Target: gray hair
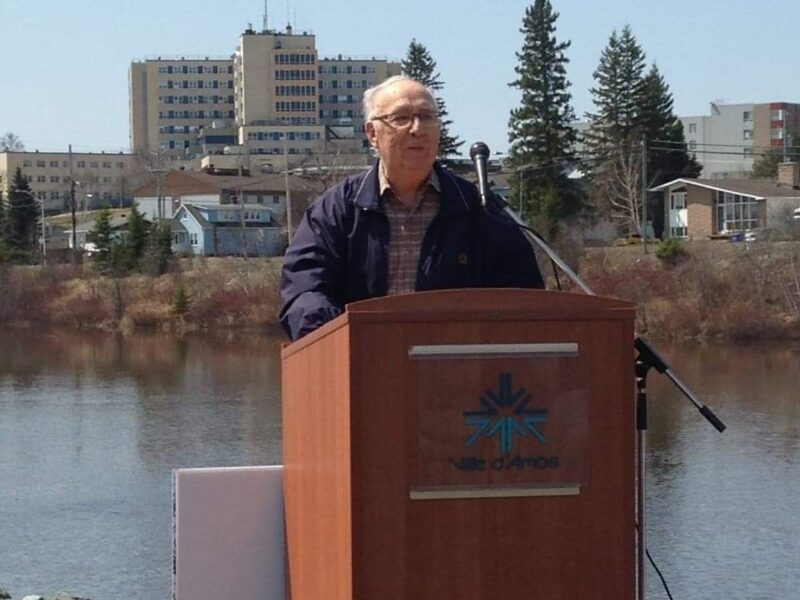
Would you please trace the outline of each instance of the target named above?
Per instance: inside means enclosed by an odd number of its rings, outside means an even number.
[[[365,122],[373,118],[374,108],[374,96],[380,91],[400,81],[412,81],[418,83],[423,86],[430,99],[432,106],[436,106],[435,98],[430,88],[413,78],[404,74],[393,76],[388,78],[382,82],[364,91],[362,101],[363,113]]]

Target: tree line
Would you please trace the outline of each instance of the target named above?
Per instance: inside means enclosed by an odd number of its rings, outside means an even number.
[[[91,260],[95,269],[103,273],[117,276],[135,272],[161,274],[167,271],[172,255],[171,244],[172,232],[168,221],[150,224],[133,205],[125,211],[128,218],[125,226],[115,230],[112,226],[112,216],[109,207],[101,209],[89,234],[87,241],[91,242]],[[43,261],[46,246],[43,242],[42,202],[31,189],[29,180],[18,167],[11,181],[6,199],[0,188],[0,263],[33,264]],[[74,260],[79,258],[79,253],[73,250],[71,254]]]
[[[594,85],[591,89],[595,110],[585,116],[590,126],[581,136],[575,126],[577,119],[571,104],[570,84],[566,72],[570,41],[560,41],[556,34],[557,13],[549,0],[536,0],[525,12],[522,22],[523,46],[517,54],[516,79],[508,84],[521,92],[521,104],[512,110],[509,119],[509,149],[507,165],[511,171],[511,197],[515,206],[552,236],[557,235],[565,220],[590,213],[601,214],[618,222],[622,231],[635,235],[642,231],[643,186],[651,187],[677,177],[697,177],[703,168],[688,151],[681,123],[673,111],[673,99],[667,84],[655,63],[648,67],[645,54],[629,27],[613,32],[594,72]],[[402,65],[403,72],[423,82],[437,92],[442,86],[435,62],[422,44],[413,39]],[[456,153],[461,143],[446,130],[451,123],[445,119],[439,157],[445,158]],[[446,116],[443,101],[437,97],[440,113]],[[571,178],[570,173],[577,170],[583,177]],[[579,142],[584,150],[578,153]]]

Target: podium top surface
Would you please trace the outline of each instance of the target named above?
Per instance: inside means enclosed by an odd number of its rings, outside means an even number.
[[[612,298],[567,292],[526,289],[493,288],[430,291],[381,297],[347,304],[345,313],[308,335],[284,348],[284,353],[297,350],[346,325],[355,323],[406,322],[425,322],[438,323],[452,321],[567,320],[573,321],[634,319],[635,305],[629,302]]]

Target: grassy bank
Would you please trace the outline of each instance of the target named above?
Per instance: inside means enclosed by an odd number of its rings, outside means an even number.
[[[655,246],[646,256],[640,246],[587,249],[581,257],[569,258],[578,264],[578,272],[597,293],[629,300],[638,304],[637,330],[652,337],[671,339],[800,339],[800,242],[734,244],[723,242],[697,242],[684,245],[682,253],[667,261],[655,257]],[[156,278],[138,275],[118,279],[97,275],[89,266],[20,267],[0,266],[0,325],[23,327],[62,327],[93,330],[185,332],[226,330],[277,331],[279,259],[206,258],[181,260],[173,272]]]
[[[641,246],[595,249],[587,250],[580,264],[580,273],[597,294],[627,299],[638,304],[637,329],[640,333],[664,339],[687,340],[735,339],[740,340],[771,339],[800,339],[800,242],[758,242],[746,244],[715,241],[682,244],[683,252],[668,261],[656,257],[654,246],[646,256]]]
[[[82,329],[120,330],[126,332],[141,330],[169,331],[178,333],[222,329],[271,330],[277,328],[279,259],[210,258],[181,260],[174,272],[158,277],[142,275],[114,278],[98,275],[89,267],[74,267],[67,265],[48,267],[0,267],[0,323],[18,327],[63,327]]]

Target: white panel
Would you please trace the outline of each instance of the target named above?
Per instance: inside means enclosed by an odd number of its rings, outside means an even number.
[[[282,465],[253,467],[182,469],[174,471],[174,567],[173,596],[175,600],[218,600],[222,598],[257,598],[265,600],[285,600],[285,544],[282,476]]]

